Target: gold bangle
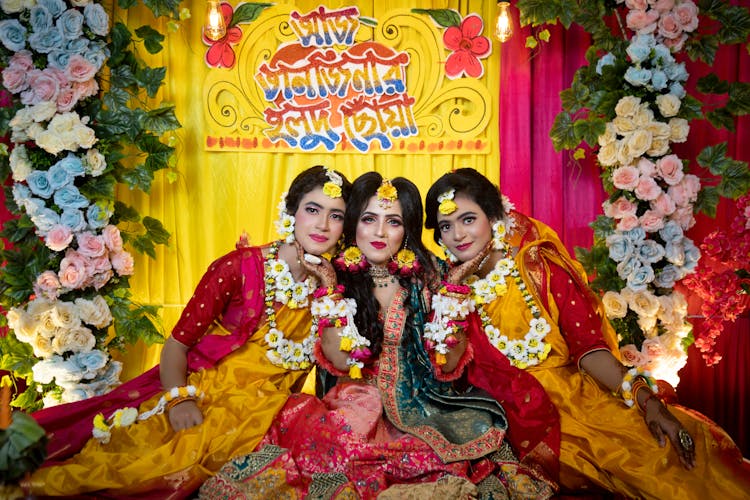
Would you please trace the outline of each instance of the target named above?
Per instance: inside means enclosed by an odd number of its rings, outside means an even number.
[[[166,408],[167,412],[168,412],[175,406],[183,402],[190,400],[195,401],[197,397],[193,396],[180,396],[182,397],[178,397],[171,400],[167,403]]]

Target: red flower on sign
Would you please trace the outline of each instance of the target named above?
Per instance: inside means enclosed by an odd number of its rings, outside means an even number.
[[[233,8],[230,4],[222,2],[220,6],[225,23],[227,27],[226,35],[220,39],[215,41],[206,37],[205,32],[202,36],[203,43],[209,46],[205,56],[205,60],[208,65],[212,67],[219,67],[230,68],[234,66],[236,58],[232,45],[240,41],[242,37],[242,29],[237,25],[229,27],[234,13]]]
[[[479,59],[489,56],[491,49],[491,44],[488,38],[480,35],[483,30],[483,21],[478,15],[472,14],[463,19],[460,26],[450,26],[444,31],[443,39],[445,47],[453,52],[448,57],[445,64],[446,74],[449,78],[454,79],[466,75],[475,78],[481,77],[484,71],[483,64]]]

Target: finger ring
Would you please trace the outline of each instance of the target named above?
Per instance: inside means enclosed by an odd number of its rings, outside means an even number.
[[[678,435],[681,447],[686,450],[692,450],[694,446],[694,442],[687,430],[681,429],[678,433]]]

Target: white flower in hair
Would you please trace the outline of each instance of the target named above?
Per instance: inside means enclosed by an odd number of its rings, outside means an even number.
[[[287,195],[286,191],[281,197],[281,200],[277,207],[279,211],[279,218],[274,222],[277,232],[286,243],[293,243],[294,241],[295,217],[287,213],[285,200]]]

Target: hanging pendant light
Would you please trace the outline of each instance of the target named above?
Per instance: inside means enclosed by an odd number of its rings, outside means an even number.
[[[505,1],[501,1],[496,4],[498,9],[495,21],[494,34],[496,39],[503,43],[510,39],[513,33],[513,24],[510,9],[510,2]]]
[[[226,34],[226,25],[219,0],[208,0],[207,3],[206,20],[204,26],[204,35],[209,39],[213,41],[221,40]]]

